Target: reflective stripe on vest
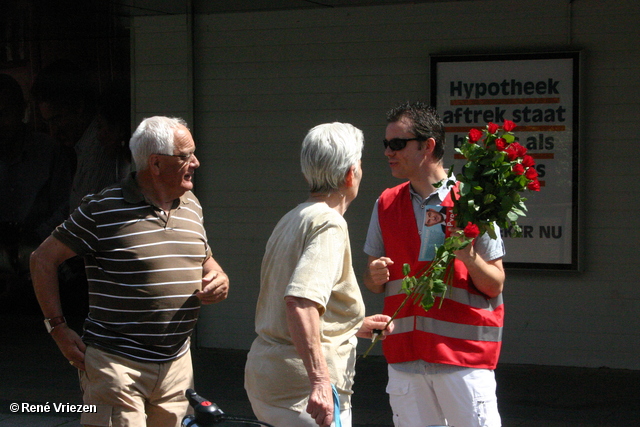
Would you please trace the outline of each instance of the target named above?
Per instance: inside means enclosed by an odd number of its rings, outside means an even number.
[[[494,298],[488,299],[481,295],[474,294],[460,288],[453,287],[449,292],[448,290],[445,297],[457,302],[479,309],[493,311],[499,306],[503,304],[503,298],[501,294]],[[402,288],[402,280],[395,280],[387,283],[385,289],[385,295],[388,296],[403,293]]]
[[[415,331],[414,330],[436,334],[444,337],[478,341],[496,342],[500,342],[502,338],[502,328],[498,327],[482,326],[477,326],[458,324],[420,316],[411,316],[394,320],[394,330],[392,335]]]
[[[478,341],[499,342],[502,338],[502,327],[468,325],[444,321],[428,317],[420,316],[409,316],[394,319],[394,330],[392,335],[410,332],[415,330],[420,331],[427,332],[446,337]],[[491,311],[503,303],[501,295],[495,298],[488,300],[482,296],[469,293],[462,289],[454,288],[447,298],[480,309]],[[387,283],[385,291],[387,296],[403,293],[401,289],[402,280],[397,280]],[[466,298],[453,298],[456,296],[466,296]],[[432,310],[438,309],[436,304]],[[472,305],[467,303],[472,301]]]

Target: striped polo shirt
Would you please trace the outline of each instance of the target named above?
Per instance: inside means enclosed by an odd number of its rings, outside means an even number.
[[[203,223],[202,207],[193,192],[186,192],[166,214],[146,200],[140,190],[133,174],[119,184],[106,188],[98,194],[86,196],[78,209],[54,231],[53,236],[84,258],[89,291],[89,315],[85,322],[83,339],[86,343],[117,354],[140,361],[163,362],[178,358],[188,350],[190,336],[196,323],[201,303],[194,294],[201,289],[204,262],[211,256]]]

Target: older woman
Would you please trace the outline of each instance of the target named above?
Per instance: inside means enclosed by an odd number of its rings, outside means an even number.
[[[362,176],[361,159],[363,144],[363,132],[349,124],[331,123],[317,126],[310,130],[302,144],[301,159],[302,171],[310,187],[309,198],[286,214],[276,226],[267,244],[261,271],[261,285],[255,318],[257,336],[250,350],[245,371],[245,386],[255,414],[260,420],[279,426],[330,426],[334,419],[334,400],[332,385],[337,389],[342,427],[351,426],[351,407],[350,402],[355,366],[357,337],[371,338],[373,329],[383,329],[390,317],[383,315],[366,316],[361,293],[353,271],[348,230],[343,215],[357,195]]]

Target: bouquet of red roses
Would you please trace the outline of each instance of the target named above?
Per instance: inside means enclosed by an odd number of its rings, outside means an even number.
[[[478,226],[480,233],[487,232],[495,239],[494,223],[505,229],[512,227],[516,235],[522,232],[517,222],[519,216],[525,216],[526,208],[524,204],[526,200],[519,194],[525,190],[539,191],[540,187],[533,157],[527,154],[527,149],[515,141],[512,131],[516,125],[512,121],[506,120],[501,128],[493,123],[489,123],[484,131],[472,129],[466,137],[466,141],[461,148],[455,150],[467,160],[460,175],[456,177],[459,183],[459,195],[454,195],[454,206],[453,211],[457,224],[474,224]],[[448,178],[452,177],[453,168],[450,169]]]
[[[502,127],[490,122],[483,131],[472,128],[466,138],[466,142],[455,151],[466,159],[460,174],[456,175],[458,189],[452,193],[453,213],[457,224],[464,225],[464,229],[453,232],[436,251],[433,261],[415,277],[410,275],[410,265],[404,264],[403,290],[407,293],[408,299],[412,299],[426,310],[433,306],[435,299],[434,294],[442,294],[443,299],[451,281],[453,272],[452,264],[455,258],[455,252],[464,248],[481,234],[488,233],[492,239],[497,238],[494,223],[505,230],[511,228],[515,236],[521,234],[521,229],[517,223],[518,218],[526,215],[525,198],[520,195],[524,190],[539,191],[540,187],[533,157],[527,154],[527,149],[516,141],[513,131],[516,126],[514,122],[506,120]],[[454,186],[453,167],[448,172],[447,186]]]
[[[456,224],[465,228],[455,230],[446,237],[443,244],[437,248],[434,258],[424,269],[415,276],[410,275],[410,264],[404,264],[402,287],[407,296],[393,316],[392,320],[408,301],[420,305],[426,310],[432,309],[437,295],[441,295],[441,304],[450,285],[453,275],[453,265],[456,251],[463,249],[482,233],[488,233],[492,239],[498,238],[493,224],[505,229],[511,228],[514,235],[520,235],[521,229],[517,223],[518,218],[526,215],[525,198],[520,195],[524,190],[539,191],[540,187],[533,157],[527,154],[527,149],[516,141],[513,132],[516,124],[506,119],[502,127],[490,122],[484,130],[472,129],[466,137],[466,142],[454,151],[467,159],[460,173],[453,178],[453,166],[449,171],[447,179],[437,185],[457,186],[456,190],[452,192],[453,212]],[[377,341],[377,336],[372,345]]]

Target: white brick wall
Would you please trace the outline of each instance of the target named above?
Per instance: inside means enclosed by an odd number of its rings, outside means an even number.
[[[132,58],[132,100],[134,123],[139,123],[142,119],[155,115],[162,115],[180,117],[191,123],[193,116],[193,81],[191,23],[190,18],[184,15],[158,16],[135,19],[133,23],[131,46]]]
[[[193,24],[193,129],[202,166],[197,175],[196,192],[204,205],[208,234],[216,257],[231,276],[231,292],[228,301],[205,309],[198,331],[198,344],[208,347],[248,348],[253,338],[253,313],[258,290],[260,264],[266,240],[279,217],[306,197],[306,187],[299,171],[299,146],[308,128],[326,121],[345,121],[362,128],[365,134],[364,179],[359,196],[347,212],[357,273],[360,277],[365,261],[362,247],[373,202],[382,189],[396,184],[385,163],[381,147],[387,109],[403,99],[429,99],[429,53],[483,53],[581,49],[584,53],[582,108],[583,227],[580,231],[584,250],[584,272],[508,271],[505,293],[507,311],[502,362],[640,369],[640,290],[635,258],[640,239],[635,222],[640,216],[637,189],[638,175],[635,127],[639,118],[640,29],[640,2],[633,0],[578,0],[573,2],[554,0],[490,0],[472,2],[457,1],[400,5],[195,16]],[[188,113],[189,58],[189,30],[185,16],[168,18],[138,18],[135,22],[134,74],[137,115]],[[363,291],[370,315],[381,308],[381,297]]]

